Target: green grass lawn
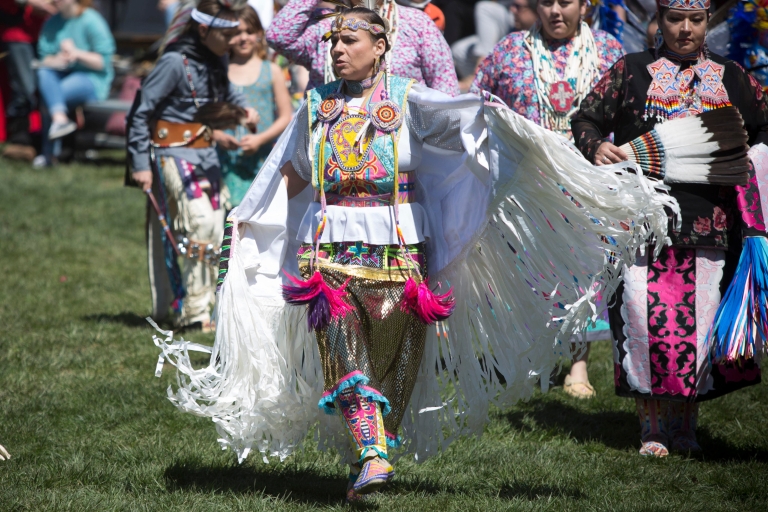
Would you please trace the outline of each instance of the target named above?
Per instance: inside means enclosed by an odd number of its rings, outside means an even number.
[[[0,344],[0,442],[12,453],[12,460],[0,463],[0,510],[172,510],[195,511],[236,510],[342,510],[346,477],[336,455],[318,452],[312,442],[285,462],[266,465],[256,456],[239,466],[233,453],[220,451],[211,421],[178,413],[165,397],[165,389],[175,380],[169,370],[159,380],[153,376],[158,353],[151,340],[152,331],[143,319],[150,310],[143,240],[144,202],[139,191],[122,188],[122,166],[78,164],[40,171],[0,159]],[[610,344],[595,343],[590,362],[591,379],[599,394],[595,400],[579,402],[566,397],[560,387],[507,411],[495,411],[483,439],[463,439],[444,454],[419,465],[401,460],[393,485],[364,508],[372,510],[454,511],[537,510],[617,510],[724,511],[768,510],[768,392],[762,384],[702,405],[699,435],[705,454],[695,459],[674,455],[662,460],[643,459],[637,454],[639,431],[632,401],[614,397]],[[191,335],[196,342],[212,343],[212,335]]]

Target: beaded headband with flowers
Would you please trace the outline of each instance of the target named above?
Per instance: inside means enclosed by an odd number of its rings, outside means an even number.
[[[337,34],[346,29],[353,30],[351,31],[363,30],[367,31],[374,35],[378,35],[386,33],[386,30],[384,26],[377,24],[370,23],[366,21],[355,18],[346,18],[341,15],[337,15],[330,31],[323,36],[323,40],[326,41],[330,39],[334,34]]]
[[[684,10],[709,10],[711,4],[711,0],[657,0],[657,8],[664,8]]]

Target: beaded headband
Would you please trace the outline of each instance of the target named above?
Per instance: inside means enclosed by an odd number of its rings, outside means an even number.
[[[239,20],[229,20],[220,18],[204,13],[203,13],[196,8],[194,8],[191,13],[190,17],[199,24],[208,26],[211,28],[234,28],[239,26]]]
[[[323,37],[324,40],[329,40],[332,36],[346,29],[353,30],[351,31],[363,30],[367,31],[374,35],[378,35],[386,33],[386,29],[382,25],[369,23],[367,21],[354,18],[345,18],[341,15],[338,15],[335,20],[330,31],[326,33]]]
[[[711,0],[657,0],[657,6],[660,8],[666,8],[684,10],[709,10],[711,4]]]

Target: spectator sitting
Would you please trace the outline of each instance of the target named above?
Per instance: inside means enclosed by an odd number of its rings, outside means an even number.
[[[100,14],[89,7],[91,0],[52,0],[60,12],[48,19],[43,27],[38,44],[38,51],[41,61],[37,74],[40,92],[50,117],[44,125],[50,124],[48,132],[43,134],[43,154],[35,158],[33,165],[39,167],[51,164],[60,153],[61,145],[58,139],[76,130],[77,126],[68,115],[72,109],[89,101],[107,99],[114,73],[111,60],[115,50],[114,39],[106,22]]]
[[[23,4],[14,0],[0,0],[0,44],[7,55],[5,62],[7,69],[10,94],[6,104],[6,129],[8,136],[2,155],[7,158],[32,161],[36,155],[30,131],[29,115],[37,108],[36,94],[37,90],[32,63],[35,57],[35,44],[46,17],[55,13],[55,9],[46,0],[29,0]]]

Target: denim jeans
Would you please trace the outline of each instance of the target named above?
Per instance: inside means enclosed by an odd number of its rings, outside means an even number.
[[[35,74],[31,67],[31,63],[35,57],[35,50],[33,44],[16,42],[7,42],[3,46],[8,53],[6,60],[10,91],[10,96],[5,106],[8,120],[8,142],[26,145],[32,144],[29,128],[28,116],[37,106]]]
[[[87,73],[78,72],[59,71],[41,67],[37,72],[39,89],[48,113],[43,118],[43,153],[50,162],[52,156],[58,157],[61,151],[61,139],[52,142],[48,139],[47,134],[51,121],[51,115],[55,113],[70,113],[72,109],[87,102],[97,99],[95,88]]]

